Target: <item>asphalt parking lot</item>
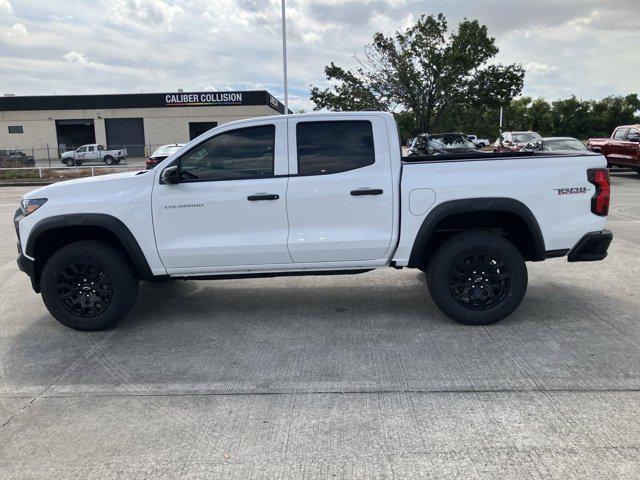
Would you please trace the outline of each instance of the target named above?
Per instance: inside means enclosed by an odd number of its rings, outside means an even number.
[[[520,309],[508,319],[494,326],[474,328],[457,325],[438,312],[428,296],[422,274],[411,270],[385,270],[359,275],[143,284],[138,304],[126,322],[110,332],[82,333],[69,330],[54,321],[15,264],[16,251],[12,217],[24,188],[0,188],[0,478],[8,478],[362,478],[639,478],[640,468],[640,175],[624,173],[613,176],[613,203],[608,225],[615,235],[608,260],[589,264],[569,264],[562,258],[529,265],[530,289]]]

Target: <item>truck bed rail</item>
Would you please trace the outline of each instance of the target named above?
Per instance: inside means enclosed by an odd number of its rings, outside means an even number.
[[[595,155],[600,155],[594,152],[585,151],[583,152],[570,153],[558,152],[493,152],[487,153],[479,152],[475,153],[453,154],[418,156],[402,156],[402,163],[432,163],[458,161],[458,162],[490,160],[511,159],[538,157],[569,157]]]

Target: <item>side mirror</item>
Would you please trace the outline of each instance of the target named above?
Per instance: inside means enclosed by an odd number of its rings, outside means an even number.
[[[166,184],[171,184],[171,185],[180,183],[180,169],[178,165],[174,165],[164,169],[161,175],[161,180]]]

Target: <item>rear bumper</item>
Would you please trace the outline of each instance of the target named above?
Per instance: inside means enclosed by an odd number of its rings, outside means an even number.
[[[568,257],[568,262],[589,261],[596,261],[603,260],[607,256],[609,246],[613,238],[612,232],[608,230],[604,230],[596,232],[591,232],[584,235],[569,252]]]

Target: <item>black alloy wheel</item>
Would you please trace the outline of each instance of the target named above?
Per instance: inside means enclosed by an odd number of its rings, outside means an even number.
[[[138,292],[138,275],[126,253],[115,245],[95,240],[82,240],[64,246],[54,252],[44,265],[40,280],[40,284],[43,300],[50,313],[61,323],[73,329],[85,331],[100,330],[114,326],[129,313],[135,304]]]
[[[497,255],[487,252],[478,252],[470,255],[466,255],[459,259],[452,269],[449,281],[449,290],[456,301],[464,307],[479,311],[488,309],[503,301],[509,291],[511,280],[511,275],[504,261]]]
[[[520,304],[526,292],[528,280],[527,269],[521,253],[509,240],[493,232],[478,230],[454,234],[440,245],[426,263],[427,284],[433,300],[440,310],[452,319],[467,325],[487,325],[498,321],[510,315]]]
[[[65,308],[74,315],[81,317],[92,317],[104,312],[111,304],[113,297],[113,290],[111,280],[104,272],[94,265],[83,262],[76,262],[63,268],[60,272],[56,286],[58,299]]]

